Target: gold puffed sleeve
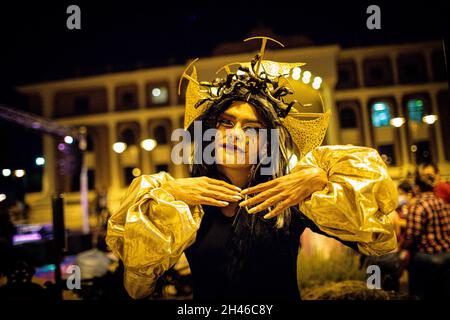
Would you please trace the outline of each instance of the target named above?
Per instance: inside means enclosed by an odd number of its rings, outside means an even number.
[[[314,149],[298,162],[294,170],[312,166],[321,168],[327,173],[328,181],[326,186],[323,190],[315,192],[308,198],[300,203],[300,209],[307,217],[313,221],[320,230],[329,235],[345,241],[356,242],[361,253],[368,255],[379,255],[390,252],[396,249],[397,245],[393,224],[388,215],[397,208],[398,195],[396,186],[389,176],[386,165],[376,150],[368,147],[335,145],[337,146],[321,146]]]
[[[111,217],[108,222],[106,241],[110,249],[124,262],[124,285],[130,296],[136,299],[147,297],[153,292],[158,278],[178,261],[184,250],[195,241],[195,236],[200,224],[203,213],[201,206],[190,207],[184,202],[175,200],[173,196],[161,187],[164,182],[175,179],[165,172],[161,172],[151,175],[144,175],[133,180],[122,200],[118,209]]]

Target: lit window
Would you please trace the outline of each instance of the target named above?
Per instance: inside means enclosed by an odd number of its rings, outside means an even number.
[[[149,93],[150,95],[150,100],[152,105],[162,105],[167,104],[169,99],[169,95],[168,88],[163,86],[158,86],[160,87],[155,87],[151,88]]]
[[[407,102],[408,116],[410,121],[415,122],[421,123],[422,122],[424,105],[423,100],[419,99],[412,99]]]
[[[372,123],[374,127],[380,127],[389,126],[390,121],[391,117],[390,109],[388,104],[384,102],[377,102],[372,105]]]

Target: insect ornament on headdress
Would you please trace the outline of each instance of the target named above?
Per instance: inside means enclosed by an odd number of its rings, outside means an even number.
[[[244,88],[250,98],[251,93],[264,96],[273,107],[280,121],[290,134],[293,141],[296,145],[301,156],[305,155],[314,148],[321,145],[327,130],[330,111],[325,111],[325,107],[319,91],[320,102],[323,112],[317,113],[300,112],[299,110],[311,105],[300,103],[301,92],[294,92],[291,83],[287,78],[291,75],[294,80],[299,79],[301,67],[306,63],[281,63],[263,59],[268,39],[284,47],[279,41],[266,37],[254,37],[243,40],[245,41],[261,39],[262,43],[260,51],[250,62],[237,62],[228,64],[219,69],[216,74],[224,70],[227,75],[223,78],[217,78],[210,82],[197,80],[197,73],[194,64],[198,59],[193,60],[185,69],[180,79],[178,90],[179,95],[181,91],[181,84],[183,79],[188,79],[189,81],[186,91],[186,105],[184,123],[184,129],[188,129],[193,122],[210,108],[224,99],[232,97],[236,90]],[[313,88],[318,89],[321,84],[321,78],[317,77],[313,82]],[[311,72],[305,71],[303,80],[304,83],[310,82]],[[286,100],[290,96],[294,96],[298,99]],[[186,73],[192,66],[192,71],[190,75]],[[237,67],[236,71],[232,72],[231,67]]]

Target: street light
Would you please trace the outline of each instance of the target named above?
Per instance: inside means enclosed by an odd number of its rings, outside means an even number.
[[[123,142],[117,142],[113,144],[113,149],[116,153],[120,154],[124,152],[127,148],[127,144]]]
[[[153,150],[156,146],[157,144],[156,140],[152,139],[146,139],[141,142],[141,146],[144,150],[149,151]]]
[[[21,178],[25,176],[25,170],[19,169],[14,171],[14,175],[18,178]]]
[[[155,97],[159,97],[161,94],[161,89],[159,88],[154,88],[152,91],[152,95]]]
[[[69,136],[65,136],[64,138],[64,142],[68,144],[72,144],[74,140],[73,137]]]
[[[395,117],[390,120],[390,124],[395,127],[399,128],[400,127],[405,123],[405,119],[402,117]]]
[[[431,115],[427,115],[422,118],[423,122],[427,124],[431,124],[430,125],[436,122],[438,119],[437,115],[429,114]]]
[[[36,165],[39,166],[43,166],[45,163],[45,159],[42,157],[37,157],[35,161]]]

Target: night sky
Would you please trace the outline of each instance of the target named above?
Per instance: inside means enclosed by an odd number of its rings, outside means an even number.
[[[438,40],[449,36],[448,1],[344,1],[250,1],[214,1],[204,2],[186,1],[184,5],[165,0],[140,3],[128,0],[114,3],[105,1],[78,1],[74,0],[55,3],[16,1],[12,4],[0,3],[0,101],[21,109],[23,101],[13,91],[14,85],[101,73],[109,71],[132,70],[138,68],[174,64],[184,64],[188,58],[208,56],[219,43],[244,40],[255,27],[269,27],[278,35],[303,35],[308,37],[316,44],[339,44],[345,47]],[[0,170],[7,165],[26,166],[33,162],[39,151],[32,148],[18,149],[18,145],[31,145],[30,132],[0,121]],[[378,4],[381,9],[382,30],[367,30],[366,25],[366,7],[371,4]],[[81,30],[67,30],[66,25],[66,7],[75,3],[81,7]]]
[[[344,46],[355,46],[386,43],[411,42],[442,39],[443,33],[450,29],[446,1],[354,1],[274,1],[270,2],[254,1],[219,1],[200,2],[184,1],[190,5],[180,5],[173,1],[162,0],[145,2],[129,1],[60,1],[56,4],[47,4],[43,1],[15,1],[13,5],[0,4],[0,37],[1,41],[0,64],[3,84],[15,84],[62,78],[79,74],[92,74],[115,70],[127,70],[135,68],[139,64],[143,66],[165,65],[175,63],[184,64],[188,58],[208,55],[218,44],[228,41],[240,41],[248,36],[250,29],[260,26],[272,28],[277,35],[306,35],[316,44],[338,43]],[[366,7],[374,3],[380,5],[382,17],[382,30],[368,30],[366,26]],[[81,7],[81,30],[67,30],[66,25],[66,7],[72,3]]]

